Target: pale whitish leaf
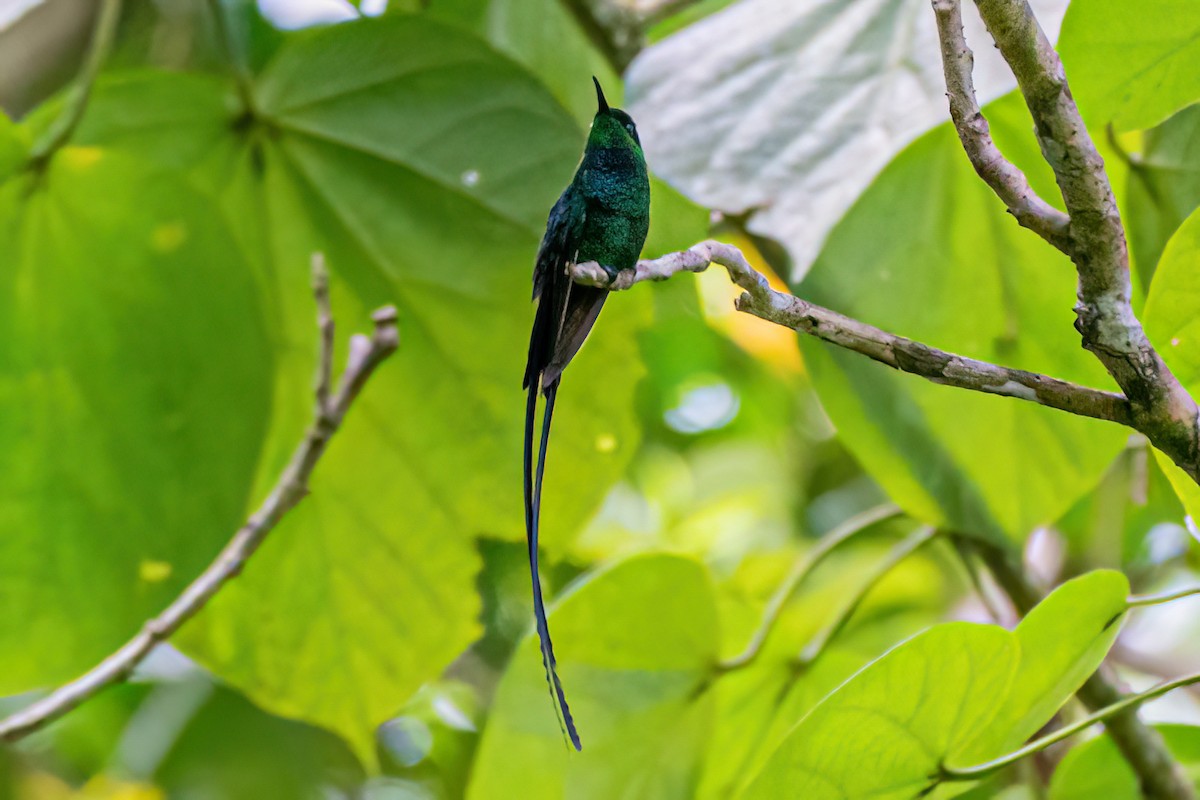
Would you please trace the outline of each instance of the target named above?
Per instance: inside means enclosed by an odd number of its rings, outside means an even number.
[[[733,212],[755,209],[749,229],[782,241],[794,261],[792,278],[799,278],[816,256],[828,232],[884,165],[918,134],[949,117],[932,9],[926,0],[744,0],[699,21],[645,51],[629,68],[627,92],[653,169],[700,204]],[[964,3],[968,39],[977,54],[976,82],[982,101],[998,96],[1015,85],[970,3]],[[1033,2],[1044,27],[1053,35],[1067,3],[1062,0]]]

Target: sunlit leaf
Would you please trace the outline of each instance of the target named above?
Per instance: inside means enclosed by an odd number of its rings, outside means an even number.
[[[1127,584],[1120,573],[1101,571],[1088,574],[1057,589],[1012,632],[993,626],[953,623],[940,624],[906,642],[876,660],[827,697],[793,729],[773,753],[743,795],[749,798],[780,796],[783,792],[817,800],[821,798],[910,798],[933,787],[940,765],[964,766],[995,757],[1016,746],[1046,723],[1102,660],[1116,635],[1118,617],[1124,609]]]
[[[962,760],[984,760],[1017,748],[1037,732],[1100,665],[1118,635],[1130,585],[1122,573],[1110,570],[1099,570],[1085,574],[1062,585],[1027,615],[1015,629],[1019,655],[1013,684],[995,719],[962,756]]]
[[[1200,17],[1192,0],[1148,0],[1134,4],[1112,3],[1105,0],[1075,0],[1063,22],[1060,47],[1073,94],[1086,118],[1100,130],[1110,122],[1118,132],[1153,127],[1185,106],[1200,99]]]
[[[1000,627],[949,622],[933,628],[905,642],[870,665],[821,703],[793,729],[741,796],[747,798],[803,797],[813,800],[828,798],[910,798],[927,789],[942,760],[955,758],[999,711],[995,699],[1006,694],[1020,654],[1014,636]]]
[[[69,147],[55,155],[44,173],[27,173],[0,186],[0,250],[8,255],[0,283],[0,403],[3,407],[0,518],[0,602],[6,610],[0,625],[0,694],[46,685],[81,672],[130,636],[200,571],[243,520],[267,424],[274,368],[260,298],[246,263],[212,205],[176,177],[109,150]]]
[[[1148,294],[1143,316],[1146,331],[1174,374],[1194,395],[1200,387],[1200,272],[1195,268],[1200,259],[1200,211],[1195,211],[1185,220],[1165,247]],[[1195,518],[1200,514],[1200,487],[1161,452],[1155,450],[1159,463],[1175,488],[1189,514]]]

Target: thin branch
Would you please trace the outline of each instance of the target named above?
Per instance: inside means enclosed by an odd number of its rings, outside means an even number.
[[[117,29],[121,11],[121,0],[101,0],[89,49],[86,59],[67,99],[63,110],[43,136],[30,150],[30,163],[36,168],[45,164],[54,153],[68,142],[82,118],[87,106],[93,84],[110,51]]]
[[[861,354],[895,369],[919,376],[936,383],[991,394],[1017,398],[1078,415],[1132,425],[1129,402],[1119,394],[1085,387],[1042,375],[948,353],[904,337],[897,336],[770,287],[765,277],[751,267],[740,250],[730,245],[710,240],[658,259],[639,261],[636,270],[625,270],[612,280],[596,262],[586,262],[573,266],[573,277],[579,283],[621,291],[643,281],[662,281],[682,271],[701,272],[714,263],[726,268],[732,281],[746,291],[736,302],[737,309]]]
[[[1159,684],[1140,693],[1128,695],[1092,714],[1033,741],[1018,750],[992,760],[968,767],[941,766],[937,778],[942,781],[970,781],[982,779],[1029,756],[1037,753],[1098,723],[1106,723],[1121,714],[1132,711],[1142,704],[1176,689],[1200,682],[1200,672]]]
[[[863,602],[877,584],[903,561],[918,549],[938,535],[938,530],[931,526],[922,526],[895,545],[888,554],[875,568],[868,578],[857,590],[848,604],[843,607],[836,618],[806,645],[793,664],[797,670],[805,670],[811,667],[825,651],[831,641],[844,629]]]
[[[770,599],[765,607],[758,627],[743,651],[735,657],[719,662],[716,666],[717,672],[727,672],[747,667],[757,659],[779,619],[785,606],[809,574],[832,553],[842,545],[862,532],[881,522],[901,514],[899,507],[889,503],[862,512],[848,519],[823,536],[795,565]]]
[[[1135,709],[1131,707],[1114,714],[1106,719],[1106,731],[1139,780],[1143,795],[1152,800],[1189,800],[1194,797],[1194,791],[1182,769],[1167,749],[1161,735],[1140,720]],[[1041,600],[1041,593],[1033,586],[1025,572],[1005,548],[974,538],[971,542],[999,584],[1022,614],[1026,614]],[[1077,691],[1077,697],[1092,711],[1115,705],[1124,698],[1102,665]]]
[[[85,674],[0,721],[0,741],[14,742],[69,712],[104,689],[125,679],[156,645],[166,640],[205,605],[228,581],[240,573],[246,562],[280,520],[307,495],[310,476],[358,393],[377,368],[397,348],[396,310],[387,306],[373,313],[374,329],[372,336],[356,335],[351,339],[349,359],[334,396],[322,407],[318,407],[304,437],[269,496],[234,536],[212,563],[158,616],[146,622],[136,636]],[[328,384],[331,342],[322,335],[316,385]],[[321,259],[314,257],[314,286],[326,286]],[[328,313],[328,295],[316,292],[320,316]]]
[[[1041,151],[1055,174],[1070,220],[1070,253],[1078,274],[1077,328],[1084,344],[1103,364],[1129,400],[1137,428],[1195,480],[1200,483],[1200,409],[1151,344],[1133,310],[1128,251],[1123,225],[1104,164],[1071,94],[1061,61],[1025,0],[975,0],[983,20],[1012,71],[1033,118]]]
[[[316,413],[322,417],[331,412],[331,393],[333,352],[335,345],[335,324],[332,314],[329,290],[329,278],[322,253],[314,253],[312,259],[312,289],[317,309],[317,322],[319,334],[318,362],[314,389],[315,393]]]
[[[960,0],[932,0],[936,17],[951,117],[964,149],[976,171],[1001,199],[1019,224],[1033,231],[1064,253],[1069,253],[1069,216],[1042,199],[1032,188],[1023,172],[1003,156],[991,137],[989,125],[977,102],[972,75],[974,59],[963,34]]]
[[[1156,605],[1195,595],[1200,594],[1200,586],[1193,586],[1180,589],[1156,594],[1140,595],[1133,595],[1127,598],[1127,607],[1136,607]]]

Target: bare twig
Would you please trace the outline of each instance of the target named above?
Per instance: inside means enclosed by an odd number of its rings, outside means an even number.
[[[1129,399],[1135,426],[1196,481],[1200,483],[1200,409],[1152,346],[1132,308],[1128,250],[1121,218],[1102,159],[1084,123],[1070,91],[1061,62],[1025,0],[975,0],[982,18],[1013,73],[1033,118],[1042,154],[1053,169],[1070,218],[1069,251],[1078,271],[1077,327],[1085,347],[1097,356]]]
[[[212,563],[158,616],[146,622],[136,636],[85,674],[0,721],[0,741],[14,742],[69,712],[110,685],[123,681],[157,644],[162,643],[205,606],[224,584],[241,572],[249,558],[281,519],[307,495],[310,476],[356,396],[382,361],[397,348],[396,309],[387,306],[373,313],[374,329],[372,336],[357,335],[351,339],[349,359],[334,396],[318,406],[307,432],[269,496],[234,536]],[[327,280],[321,258],[314,257],[314,284],[322,330],[316,385],[329,387],[332,339],[325,335],[328,307]]]
[[[1042,199],[1031,187],[1023,172],[1004,157],[992,139],[989,125],[978,104],[972,78],[974,58],[963,34],[960,0],[933,0],[933,8],[936,14],[950,113],[959,138],[975,170],[1007,206],[1009,211],[1021,225],[1035,232],[1064,253],[1069,253],[1069,216]]]
[[[739,249],[727,244],[709,240],[683,251],[638,263],[636,270],[622,271],[612,281],[598,263],[586,262],[573,266],[573,278],[579,283],[623,291],[640,282],[664,280],[682,271],[701,272],[714,263],[726,268],[732,281],[746,291],[736,302],[737,309],[859,353],[888,366],[938,383],[965,389],[1021,399],[1082,416],[1132,425],[1129,402],[1119,394],[1081,386],[1038,374],[953,354],[887,332],[785,293],[772,289],[763,275],[752,268]]]
[[[769,600],[763,612],[759,626],[744,649],[739,655],[718,663],[715,669],[719,672],[729,672],[749,666],[757,659],[778,621],[785,606],[808,575],[831,554],[843,544],[877,524],[900,514],[901,510],[895,505],[888,503],[862,512],[848,519],[823,536],[796,564]]]

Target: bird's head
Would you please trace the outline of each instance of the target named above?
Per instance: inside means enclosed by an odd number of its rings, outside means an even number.
[[[593,120],[589,143],[604,147],[636,147],[639,151],[641,147],[636,127],[631,117],[623,110],[609,107],[598,80],[593,76],[598,102],[598,109]]]

